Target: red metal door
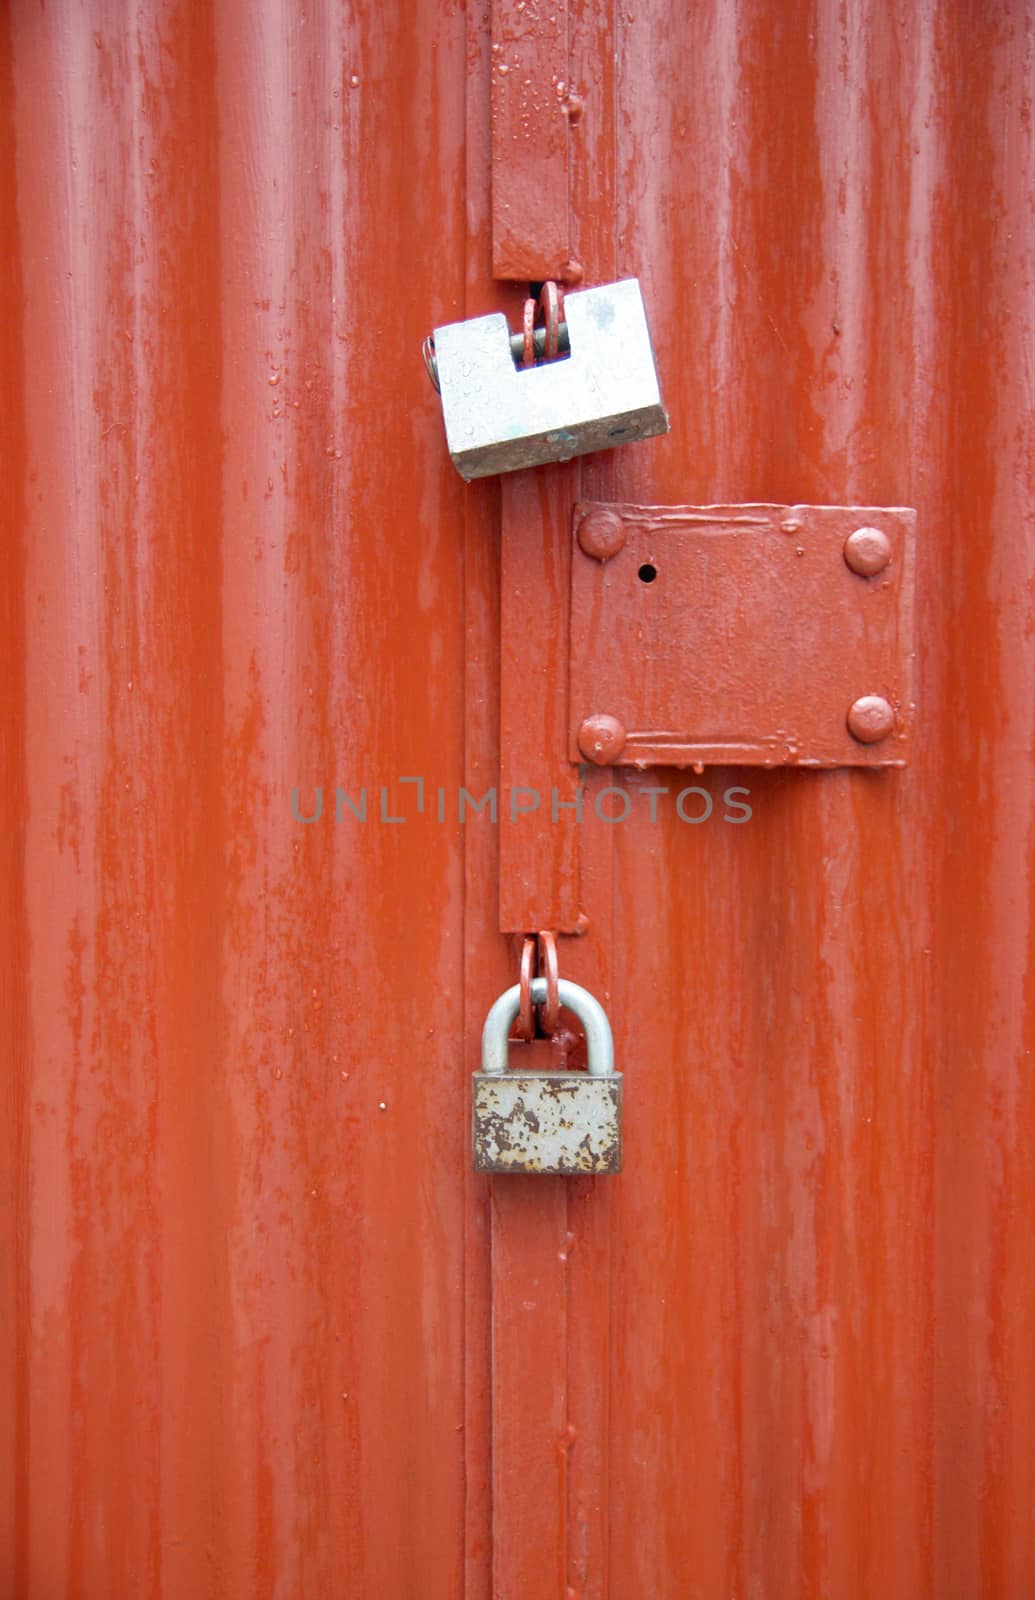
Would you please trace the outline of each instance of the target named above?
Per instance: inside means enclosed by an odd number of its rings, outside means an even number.
[[[14,2],[0,14],[4,343],[2,870],[5,1084],[0,1589],[19,1600],[232,1597],[793,1600],[1021,1600],[1035,1592],[1032,977],[1032,13],[1024,3],[782,6],[773,0],[527,2],[527,31],[494,42],[488,6],[282,0]],[[571,509],[578,500],[670,505],[758,502],[916,507],[917,709],[911,766],[899,772],[706,769],[707,821],[686,821],[665,768],[621,775],[630,815],[603,821],[596,804],[615,771],[590,772],[583,823],[545,801],[569,735],[557,622],[568,614]],[[464,486],[451,467],[418,349],[433,325],[521,303],[529,237],[571,279],[641,278],[672,428],[668,437],[560,467]],[[607,1003],[625,1081],[625,1171],[613,1179],[485,1179],[470,1171],[468,1092],[487,1006],[516,976],[516,931],[537,931],[543,883],[555,892],[562,970]],[[723,799],[745,784],[749,820]]]

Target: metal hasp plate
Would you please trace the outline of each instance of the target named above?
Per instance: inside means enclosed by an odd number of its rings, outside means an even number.
[[[625,766],[758,765],[899,767],[908,761],[914,690],[913,538],[916,513],[904,508],[784,506],[670,507],[585,503],[575,506],[571,602],[570,759]]]
[[[565,295],[564,312],[570,343],[570,356],[520,371],[514,363],[507,320],[501,312],[434,329],[434,345],[449,453],[460,474],[467,480],[556,461],[661,434],[668,431],[638,279],[629,279]]]

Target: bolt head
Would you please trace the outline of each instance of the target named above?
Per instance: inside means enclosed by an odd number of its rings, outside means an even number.
[[[861,743],[868,744],[879,742],[892,732],[895,722],[893,707],[885,698],[874,695],[867,695],[859,698],[850,707],[847,717],[847,726],[853,737]]]
[[[606,561],[618,553],[625,544],[627,535],[624,522],[619,514],[606,508],[598,508],[587,513],[580,521],[578,527],[578,541],[581,549],[588,555],[601,562]]]
[[[594,714],[584,720],[579,728],[578,745],[581,753],[590,761],[599,766],[606,766],[614,763],[625,746],[627,736],[625,728],[617,718],[607,714]]]
[[[889,538],[882,530],[871,527],[863,527],[854,531],[846,541],[844,548],[844,558],[851,570],[864,577],[871,577],[882,571],[888,564],[891,558],[891,544]]]

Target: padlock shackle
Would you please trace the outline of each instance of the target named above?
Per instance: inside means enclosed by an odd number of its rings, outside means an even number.
[[[591,993],[577,984],[561,978],[557,984],[559,1004],[572,1011],[582,1025],[586,1038],[589,1076],[599,1077],[615,1075],[612,1029],[604,1009]],[[482,1073],[488,1076],[503,1076],[507,1071],[510,1028],[520,1008],[521,985],[516,984],[501,995],[490,1009],[484,1025],[482,1039]],[[547,979],[535,977],[531,984],[533,1005],[545,1004],[548,996]]]

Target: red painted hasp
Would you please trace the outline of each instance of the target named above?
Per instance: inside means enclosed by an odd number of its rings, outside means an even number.
[[[572,255],[569,191],[571,130],[581,115],[582,103],[569,84],[569,0],[540,4],[522,0],[492,0],[491,143],[492,205],[492,267],[495,278],[529,282],[551,279],[574,284],[582,278],[582,268]]]
[[[583,504],[575,509],[572,560],[569,758],[613,766],[905,766],[914,706],[913,511],[897,508],[744,505],[715,507]]]

